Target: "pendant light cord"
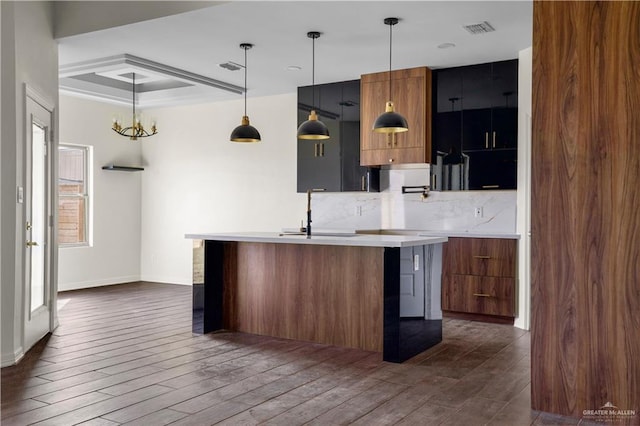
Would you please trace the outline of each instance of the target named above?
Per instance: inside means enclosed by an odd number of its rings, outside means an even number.
[[[135,110],[135,99],[136,101],[135,94],[135,71],[133,74],[133,82],[132,99],[133,113],[133,117],[132,119],[133,123],[132,123],[135,128],[136,111]]]
[[[315,108],[315,41],[316,37],[312,37],[312,108]]]
[[[248,50],[245,46],[244,51],[244,116],[247,116],[247,50]]]
[[[392,29],[394,24],[392,22],[389,26],[390,30],[389,39],[390,40],[389,45],[390,46],[389,51],[389,99],[387,100],[391,101],[392,99],[392,74],[391,76],[392,68]]]

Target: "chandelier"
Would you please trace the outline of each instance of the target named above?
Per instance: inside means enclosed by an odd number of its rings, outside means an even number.
[[[151,123],[150,130],[145,129],[141,121],[141,116],[136,113],[136,96],[135,73],[132,73],[132,81],[133,79],[132,88],[132,125],[127,127],[122,127],[122,124],[118,118],[114,118],[112,129],[121,136],[127,137],[131,140],[136,140],[139,138],[149,137],[157,134],[157,129],[155,121]]]

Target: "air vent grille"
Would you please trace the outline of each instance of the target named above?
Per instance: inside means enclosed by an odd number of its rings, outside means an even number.
[[[495,31],[495,29],[489,22],[485,21],[482,21],[484,22],[474,24],[466,25],[463,26],[463,28],[473,35],[482,34],[491,32]]]
[[[244,66],[240,64],[231,61],[227,61],[229,62],[219,64],[218,63],[219,67],[232,71],[236,71],[242,69]]]

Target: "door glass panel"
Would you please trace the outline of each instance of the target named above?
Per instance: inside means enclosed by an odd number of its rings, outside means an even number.
[[[46,176],[45,147],[46,145],[45,128],[32,121],[32,155],[31,220],[30,241],[33,245],[30,247],[31,255],[31,280],[30,284],[31,288],[31,312],[45,304],[45,287],[44,283],[45,263],[46,225]]]

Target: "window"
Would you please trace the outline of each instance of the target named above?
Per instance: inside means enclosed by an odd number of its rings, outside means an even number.
[[[59,147],[59,167],[58,190],[59,197],[58,210],[58,242],[60,246],[76,246],[89,245],[90,223],[90,204],[91,200],[90,185],[90,160],[91,154],[90,147],[75,145],[61,145]]]

